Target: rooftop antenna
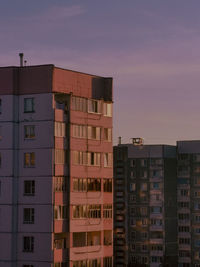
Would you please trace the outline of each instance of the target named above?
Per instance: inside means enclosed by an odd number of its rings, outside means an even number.
[[[24,54],[23,53],[19,53],[20,61],[20,67],[23,67],[23,60]]]

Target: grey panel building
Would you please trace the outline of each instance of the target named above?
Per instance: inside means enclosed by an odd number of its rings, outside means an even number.
[[[133,143],[129,144],[120,144],[114,147],[114,204],[115,208],[114,213],[114,266],[118,267],[127,266],[162,266],[167,263],[170,266],[177,266],[177,213],[176,192],[177,188],[176,169],[176,147],[167,145],[143,145],[140,139],[133,139]]]
[[[177,171],[178,189],[177,191],[178,209],[178,251],[179,256],[178,260],[179,264],[178,267],[200,267],[200,140],[196,141],[177,141],[178,166]]]

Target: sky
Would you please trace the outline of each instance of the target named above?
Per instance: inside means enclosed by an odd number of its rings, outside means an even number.
[[[18,53],[23,52],[28,65],[47,64],[54,64],[59,67],[75,70],[107,77],[113,77],[114,83],[114,144],[116,144],[118,136],[122,136],[122,143],[128,143],[132,137],[143,137],[146,144],[175,144],[176,140],[200,139],[200,18],[199,14],[200,8],[200,1],[196,0],[66,0],[5,0],[0,0],[0,66],[19,65]]]

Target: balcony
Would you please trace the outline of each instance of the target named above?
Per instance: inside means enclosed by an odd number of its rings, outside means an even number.
[[[163,231],[164,230],[164,226],[162,225],[151,225],[150,227],[150,231]]]

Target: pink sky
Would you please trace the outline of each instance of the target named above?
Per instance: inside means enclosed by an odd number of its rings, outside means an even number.
[[[57,66],[105,76],[112,76],[114,80],[114,142],[121,135],[123,142],[129,142],[131,137],[144,137],[146,143],[161,143],[174,144],[176,140],[195,139],[200,139],[199,113],[200,105],[200,37],[199,33],[200,25],[199,11],[200,7],[200,2],[193,0],[169,0],[165,1],[155,0],[112,0],[108,1],[104,0],[99,1],[87,0],[39,0],[31,1],[23,0],[0,2],[0,27],[1,45],[0,58],[1,66],[14,65],[19,65],[18,53],[23,51],[29,64],[41,64],[52,63]]]

